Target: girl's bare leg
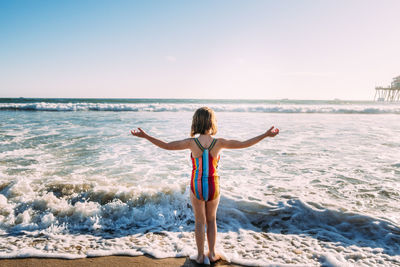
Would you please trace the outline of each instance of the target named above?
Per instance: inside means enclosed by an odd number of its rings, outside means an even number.
[[[217,210],[219,203],[220,198],[218,196],[218,198],[211,201],[206,202],[205,207],[206,211],[207,233],[207,238],[208,242],[209,250],[208,256],[211,262],[213,262],[218,260],[222,257],[220,255],[216,254],[215,249],[216,239],[217,235],[217,231],[216,216]]]
[[[204,245],[205,233],[206,213],[206,209],[205,203],[207,202],[198,199],[194,196],[192,192],[190,197],[195,217],[195,237],[198,251],[197,262],[198,263],[203,264],[204,260]]]

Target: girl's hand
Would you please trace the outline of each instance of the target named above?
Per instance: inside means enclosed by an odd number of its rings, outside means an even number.
[[[277,128],[275,128],[275,130],[273,125],[266,133],[266,136],[269,137],[273,137],[277,135],[278,133],[279,135],[279,129]]]
[[[138,137],[143,138],[144,138],[148,135],[140,128],[136,129],[138,130],[134,130],[132,131],[131,129],[131,134]]]

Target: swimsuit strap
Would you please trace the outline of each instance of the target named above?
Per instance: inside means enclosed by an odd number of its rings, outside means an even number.
[[[214,146],[217,140],[217,139],[214,138],[212,142],[208,148],[209,151],[211,151],[211,150]]]
[[[206,149],[201,145],[201,144],[197,138],[194,138],[194,140],[198,147],[203,151]]]
[[[197,138],[194,138],[194,140],[197,145],[202,151],[206,150],[206,148],[203,147],[200,142]],[[207,149],[208,150],[210,151],[214,146],[217,140],[218,139],[213,139],[213,140],[210,145]]]

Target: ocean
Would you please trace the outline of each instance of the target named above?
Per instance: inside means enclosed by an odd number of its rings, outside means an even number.
[[[400,104],[365,101],[235,100],[151,99],[52,99],[2,98],[0,102],[0,258],[40,257],[78,258],[108,255],[150,255],[157,258],[189,256],[197,253],[194,235],[194,218],[189,198],[191,165],[189,151],[167,151],[159,149],[146,140],[133,137],[129,130],[140,127],[150,134],[167,141],[189,138],[192,115],[199,106],[210,106],[216,113],[219,128],[216,137],[243,140],[262,133],[273,125],[281,130],[277,137],[265,139],[251,148],[236,150],[222,150],[219,167],[221,199],[217,215],[218,233],[217,247],[232,263],[259,266],[400,266],[400,214],[398,206],[400,199]]]

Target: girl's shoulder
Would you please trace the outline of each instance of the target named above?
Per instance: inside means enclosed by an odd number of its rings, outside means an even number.
[[[224,142],[227,140],[223,138],[214,138],[217,144],[219,141],[219,143]]]
[[[217,147],[215,148],[219,149],[223,148],[226,141],[226,139],[222,138],[214,138],[213,141],[214,145],[213,143],[213,147]]]

